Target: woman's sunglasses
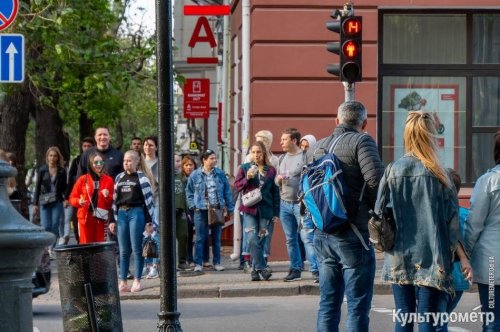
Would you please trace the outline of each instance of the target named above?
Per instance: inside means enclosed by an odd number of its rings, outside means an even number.
[[[104,165],[104,161],[94,161],[93,164],[95,166],[102,166]]]

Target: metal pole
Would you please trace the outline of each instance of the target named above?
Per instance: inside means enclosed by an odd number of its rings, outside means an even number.
[[[158,327],[158,331],[182,331],[179,320],[180,314],[177,310],[176,250],[175,223],[174,177],[174,123],[172,49],[172,5],[171,0],[156,0],[157,66],[157,102],[159,149],[159,195],[160,209],[159,213],[160,235],[160,307]]]
[[[344,86],[345,94],[345,101],[354,101],[355,90],[355,86],[354,83],[342,82]]]
[[[241,160],[243,161],[247,154],[250,142],[250,6],[251,8],[250,0],[243,0],[242,3],[242,73],[242,126],[241,124],[242,132],[242,151]]]

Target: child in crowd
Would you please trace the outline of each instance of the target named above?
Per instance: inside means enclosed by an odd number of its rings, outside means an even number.
[[[145,274],[147,279],[153,279],[159,277],[159,273],[158,269],[159,265],[159,257],[153,258],[147,258],[145,257],[143,273],[143,277]],[[143,233],[143,249],[148,238],[152,238],[156,243],[157,253],[159,253],[159,236],[158,232],[154,228],[153,223],[147,223],[145,227],[145,231]]]

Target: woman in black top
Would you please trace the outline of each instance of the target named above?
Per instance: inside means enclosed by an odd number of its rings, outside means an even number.
[[[63,212],[63,203],[67,185],[67,177],[63,157],[58,147],[53,146],[48,148],[46,155],[46,164],[40,167],[38,173],[38,179],[36,186],[33,203],[33,211],[36,214],[40,208],[40,215],[41,223],[45,230],[53,233],[57,238],[59,235],[59,225]],[[52,251],[53,244],[49,249],[49,255],[54,259],[54,254]]]

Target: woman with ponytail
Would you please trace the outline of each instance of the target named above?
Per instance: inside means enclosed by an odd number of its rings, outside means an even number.
[[[446,304],[449,296],[454,294],[451,274],[454,257],[458,242],[458,201],[457,194],[445,168],[441,164],[438,157],[435,123],[431,114],[419,111],[408,113],[404,131],[404,145],[406,154],[388,167],[380,183],[375,209],[392,211],[396,226],[394,247],[385,253],[382,280],[391,283],[397,314],[395,321],[395,331],[413,331],[413,322],[418,321],[419,331],[436,331],[442,324],[440,313],[446,312]],[[408,321],[409,317],[417,317],[418,320]],[[426,313],[439,313],[430,316]]]

